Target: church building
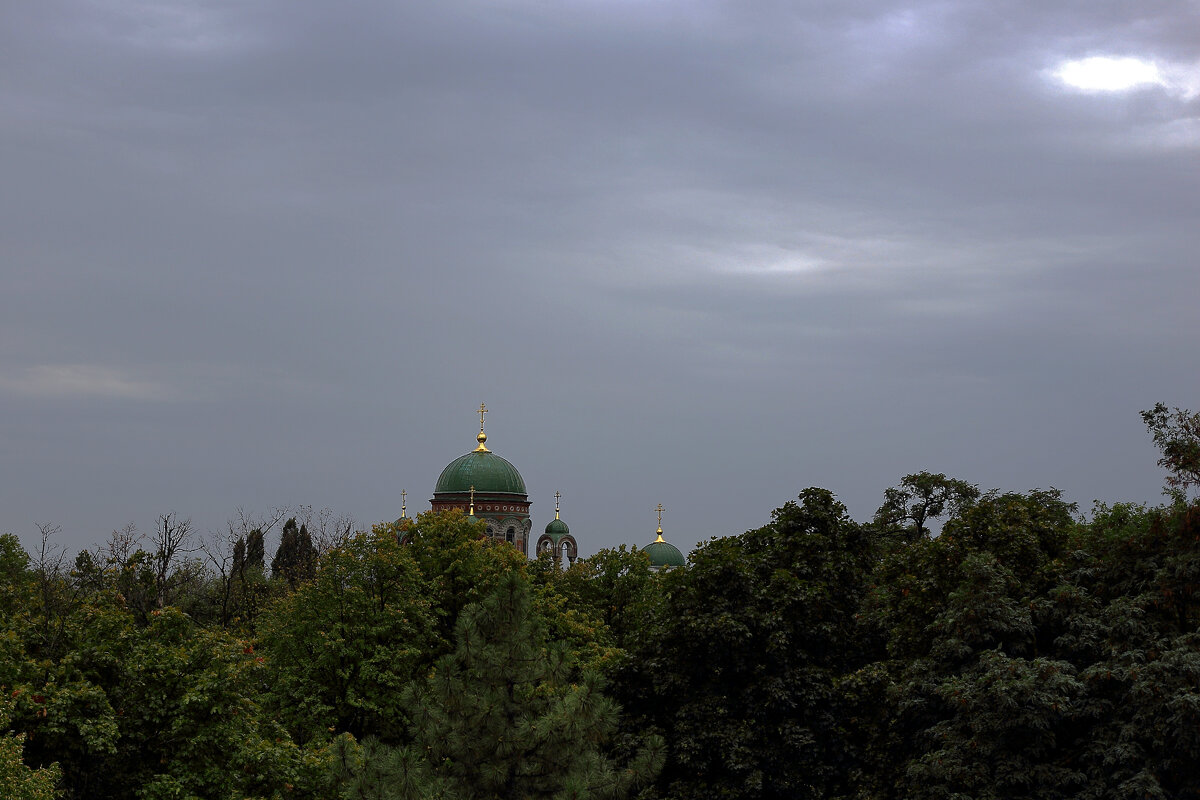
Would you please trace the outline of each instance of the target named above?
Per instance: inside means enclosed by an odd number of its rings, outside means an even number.
[[[478,410],[480,425],[476,448],[450,462],[438,476],[431,501],[432,511],[455,509],[485,522],[487,536],[508,542],[529,558],[532,528],[531,505],[524,480],[515,465],[488,449],[484,422],[488,409],[482,403]],[[560,565],[564,557],[572,565],[578,557],[578,545],[568,526],[561,518],[559,504],[561,494],[555,492],[555,517],[536,540],[534,556],[549,551]],[[684,567],[685,559],[679,549],[663,540],[661,523],[663,507],[660,503],[657,508],[659,524],[656,541],[642,548],[650,557],[652,570]],[[406,507],[402,507],[402,518],[407,515]]]

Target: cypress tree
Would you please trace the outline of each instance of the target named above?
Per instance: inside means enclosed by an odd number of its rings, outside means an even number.
[[[293,591],[299,583],[312,579],[316,570],[316,551],[305,525],[298,525],[294,517],[287,520],[282,529],[280,544],[271,565],[273,578],[284,578]]]
[[[232,574],[238,576],[243,575],[246,567],[246,542],[244,537],[238,537],[235,543],[232,556],[233,563],[232,568]]]
[[[247,567],[251,569],[257,568],[260,572],[264,570],[265,560],[265,544],[263,531],[258,528],[251,530],[247,538],[245,562]]]

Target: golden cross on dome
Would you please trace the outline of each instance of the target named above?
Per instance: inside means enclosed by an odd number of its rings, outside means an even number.
[[[474,485],[470,485],[470,497],[469,516],[474,516],[474,503],[475,489]]]
[[[485,444],[487,437],[484,431],[484,426],[485,416],[488,410],[482,401],[478,411],[480,418],[480,431],[477,437],[478,445],[475,451],[485,453],[489,451]]]
[[[663,533],[661,525],[662,513],[665,510],[660,502],[655,509],[657,513],[658,521],[657,537],[656,541],[663,541],[662,533]]]
[[[555,519],[559,519],[559,513],[560,499],[561,495],[557,490],[555,494],[556,502],[556,514]]]
[[[402,518],[406,518],[406,490],[402,490]]]

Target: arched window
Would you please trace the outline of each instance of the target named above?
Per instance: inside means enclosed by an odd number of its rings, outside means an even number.
[[[515,543],[515,528],[509,527],[506,533],[506,538],[507,542],[511,543]]]

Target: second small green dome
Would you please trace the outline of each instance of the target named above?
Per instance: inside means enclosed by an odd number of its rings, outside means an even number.
[[[557,518],[548,523],[545,529],[545,533],[553,536],[556,535],[564,535],[569,534],[569,528],[563,520]]]

